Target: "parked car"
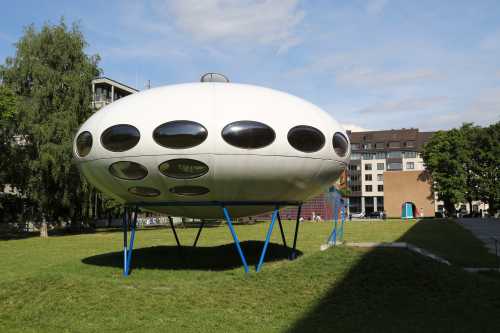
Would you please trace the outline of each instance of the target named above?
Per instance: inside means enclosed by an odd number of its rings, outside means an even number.
[[[371,212],[366,215],[367,218],[375,218],[379,219],[383,218],[383,212],[379,211],[375,211],[377,212]]]
[[[365,217],[365,213],[363,212],[359,212],[361,213],[351,213],[352,218],[363,218]]]

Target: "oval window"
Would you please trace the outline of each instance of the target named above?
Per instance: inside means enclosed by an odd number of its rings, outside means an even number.
[[[138,187],[132,187],[127,190],[132,194],[139,196],[148,197],[154,197],[160,195],[160,191],[154,188],[148,187],[136,186]]]
[[[341,133],[340,132],[336,132],[333,137],[332,144],[333,142],[333,147],[335,151],[338,156],[343,157],[347,154],[349,145],[347,138]]]
[[[308,153],[319,151],[324,146],[325,142],[325,137],[321,131],[313,127],[304,125],[292,127],[288,133],[288,140],[291,146],[300,151]]]
[[[163,175],[174,178],[187,179],[199,177],[207,173],[210,168],[204,163],[196,160],[190,159],[174,159],[163,162],[159,166],[159,170]]]
[[[80,133],[77,138],[76,143],[77,154],[81,157],[84,157],[89,154],[90,150],[91,150],[93,141],[91,133],[87,131],[83,131],[85,132]]]
[[[201,144],[207,137],[208,133],[206,128],[200,124],[196,122],[184,120],[178,120],[165,123],[156,128],[153,133],[153,139],[160,145],[164,147],[176,149],[190,148]]]
[[[241,148],[250,149],[261,148],[270,145],[275,139],[275,133],[273,129],[267,125],[256,121],[239,121],[226,125],[222,131],[222,136],[225,141],[231,145]]]
[[[147,176],[148,172],[146,168],[140,164],[135,162],[127,161],[120,161],[110,165],[109,170],[112,175],[118,178],[128,180],[138,180],[142,179]]]
[[[139,142],[140,136],[138,129],[133,126],[124,124],[121,124],[110,127],[104,131],[101,137],[101,142],[104,148],[111,151],[116,152],[122,152],[128,150],[132,148]]]
[[[192,186],[186,185],[188,186],[178,186],[174,187],[169,190],[172,193],[179,195],[190,196],[201,195],[205,194],[209,192],[209,189],[205,187],[199,186]]]

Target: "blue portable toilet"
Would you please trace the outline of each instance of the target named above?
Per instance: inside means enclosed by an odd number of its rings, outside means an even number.
[[[402,219],[410,219],[414,218],[414,210],[413,208],[414,204],[410,202],[404,202],[402,206],[402,215],[401,213]]]

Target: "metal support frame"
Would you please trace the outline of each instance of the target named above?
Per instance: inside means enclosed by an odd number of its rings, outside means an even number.
[[[231,233],[234,243],[243,265],[245,273],[249,273],[249,267],[234,228],[228,208],[225,206],[248,206],[271,205],[275,206],[271,221],[256,269],[257,273],[261,270],[265,257],[275,222],[277,218],[284,246],[287,247],[285,236],[279,212],[279,207],[288,206],[298,206],[297,216],[292,251],[290,257],[291,261],[296,258],[296,248],[302,203],[298,202],[239,201],[231,201],[227,202],[211,201],[199,202],[195,201],[191,202],[176,202],[170,201],[168,202],[139,202],[127,204],[124,209],[123,222],[124,246],[124,262],[123,275],[128,276],[130,272],[132,253],[134,244],[136,227],[139,206],[140,207],[177,206],[217,206],[221,207]],[[171,215],[168,219],[178,247],[180,250],[181,246]],[[192,247],[196,247],[198,241],[202,230],[205,224],[203,220],[197,234]],[[131,218],[129,210],[131,207],[135,207],[133,224]],[[128,229],[131,228],[131,233],[130,244],[127,243]]]
[[[137,224],[138,208],[136,205],[134,212],[133,222],[131,224],[131,215],[127,207],[125,207],[124,212],[122,227],[123,227],[124,239],[124,258],[123,275],[127,277],[130,273],[132,254],[134,245],[136,226]],[[129,227],[131,231],[130,242],[128,245],[127,239],[128,231]]]
[[[205,224],[205,220],[202,220],[201,225],[198,230],[195,240],[193,244],[193,247],[196,247],[197,245],[198,240],[202,230]]]
[[[277,216],[278,222],[282,239],[283,243],[283,244],[287,249],[287,245],[285,236],[284,232],[280,215],[278,209]]]
[[[296,220],[296,224],[295,228],[293,245],[292,250],[290,257],[290,260],[292,260],[296,259],[296,247],[298,234],[299,228],[300,219],[301,215],[301,211],[302,205],[299,205],[298,208]]]
[[[181,245],[175,228],[172,217],[170,216],[168,216],[168,219],[172,230],[177,244],[178,248],[181,248]]]

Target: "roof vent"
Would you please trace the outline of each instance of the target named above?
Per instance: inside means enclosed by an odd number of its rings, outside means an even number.
[[[229,83],[229,79],[225,76],[221,74],[217,73],[207,73],[201,76],[200,82],[214,82],[225,83]]]

